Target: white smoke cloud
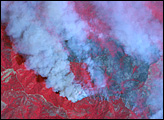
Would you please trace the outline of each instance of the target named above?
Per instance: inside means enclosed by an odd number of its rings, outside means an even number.
[[[2,2],[3,7],[2,12],[2,16],[1,21],[8,22],[8,25],[6,29],[8,35],[12,36],[13,39],[11,39],[16,47],[16,51],[22,54],[28,55],[25,64],[27,69],[31,69],[42,76],[47,77],[46,84],[47,88],[52,87],[55,92],[60,91],[60,95],[64,97],[65,95],[70,101],[75,102],[87,96],[92,93],[88,90],[84,92],[80,85],[76,84],[72,84],[74,77],[73,72],[69,73],[70,71],[70,62],[66,59],[68,59],[68,53],[64,48],[62,44],[64,40],[70,41],[68,45],[74,52],[80,60],[83,56],[82,52],[84,51],[87,53],[85,57],[89,59],[84,60],[88,65],[88,70],[90,73],[92,79],[96,79],[96,85],[102,87],[103,85],[104,75],[99,71],[94,69],[95,63],[90,58],[89,54],[90,46],[85,43],[87,36],[87,32],[84,31],[89,29],[86,23],[81,20],[78,15],[73,9],[73,3],[63,2],[55,2],[49,1],[47,2],[11,2],[10,4],[7,2]]]
[[[160,54],[159,52],[159,43],[163,41],[163,25],[157,20],[152,16],[151,10],[150,10],[144,6],[145,2],[141,2],[137,1],[137,2],[131,1],[127,1],[127,2],[123,1],[115,2],[112,1],[108,2],[96,2],[92,3],[96,6],[97,12],[98,17],[108,24],[111,28],[110,34],[118,38],[118,39],[125,47],[125,52],[130,55],[136,57],[145,61],[148,63],[151,63],[155,61],[159,58],[159,54],[162,55],[163,53],[161,49]]]
[[[79,41],[85,39],[86,33],[84,32],[85,24],[81,21],[76,13],[72,9],[70,4],[68,8],[68,2],[10,2],[12,3],[6,2],[1,2],[2,13],[1,22],[8,22],[7,29],[6,27],[7,34],[11,36],[15,46],[16,51],[27,56],[27,60],[26,60],[25,64],[28,69],[33,69],[37,73],[44,77],[47,77],[46,83],[47,87],[52,87],[55,92],[60,91],[60,95],[66,97],[73,102],[75,102],[87,96],[80,85],[74,84],[72,82],[74,78],[74,74],[70,70],[70,62],[66,59],[68,58],[68,54],[64,49],[61,42],[65,39],[69,39],[73,37],[78,38]],[[51,34],[52,31],[55,34]]]
[[[46,84],[47,88],[52,87],[55,92],[60,91],[60,95],[67,98],[73,102],[80,100],[89,95],[91,91],[88,92],[83,90],[79,84],[72,83],[74,78],[74,74],[70,70],[70,61],[68,61],[68,51],[64,49],[63,44],[64,40],[68,40],[68,46],[76,55],[78,59],[82,59],[85,55],[86,60],[82,61],[88,64],[88,72],[90,72],[91,79],[96,79],[95,84],[101,88],[105,86],[104,75],[99,69],[95,69],[97,62],[91,59],[89,52],[91,50],[90,46],[86,44],[87,34],[86,30],[90,29],[86,23],[80,19],[80,18],[73,8],[75,7],[72,2],[59,1],[57,2],[52,1],[42,2],[36,1],[38,2],[1,2],[1,22],[9,22],[6,30],[7,34],[11,36],[16,47],[16,51],[23,54],[27,55],[27,58],[25,64],[28,69],[33,69],[37,73],[44,77],[47,77]],[[152,17],[151,12],[145,7],[143,2],[92,2],[96,6],[98,17],[107,23],[111,28],[110,34],[118,38],[119,41],[124,44],[125,48],[125,52],[130,55],[138,58],[150,63],[159,58],[158,48],[158,42],[162,40],[163,31],[161,31],[162,27],[161,23],[160,23]],[[102,33],[99,37],[103,37]],[[85,52],[87,54],[82,54]]]

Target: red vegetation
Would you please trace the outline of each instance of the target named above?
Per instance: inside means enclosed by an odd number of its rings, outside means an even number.
[[[16,54],[10,46],[11,46],[9,39],[4,32],[4,28],[1,26],[1,35],[2,33],[1,40],[1,68],[1,102],[6,105],[1,112],[1,118],[11,119],[12,118],[17,118],[21,119],[22,118],[26,119],[31,118],[53,119],[58,118],[113,118],[137,118],[134,113],[127,109],[121,99],[109,102],[107,101],[100,102],[99,98],[93,99],[89,97],[75,103],[73,103],[62,97],[57,94],[50,89],[46,88],[45,83],[39,81],[43,81],[44,78],[35,75],[34,71],[30,71],[25,68],[24,64],[19,64],[24,61],[22,57],[18,59]],[[84,63],[71,63],[71,68],[77,78],[83,79],[84,77],[90,80],[90,78],[87,71],[85,70],[86,64]],[[76,73],[76,69],[81,69],[80,73]],[[90,85],[92,85],[90,81]],[[82,65],[83,64],[83,68]]]

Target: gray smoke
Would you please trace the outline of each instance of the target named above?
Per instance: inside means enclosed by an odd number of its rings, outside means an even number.
[[[77,14],[73,11],[71,3],[68,6],[68,2],[42,2],[36,1],[38,2],[2,2],[1,6],[2,12],[1,22],[7,22],[8,24],[6,30],[8,35],[11,36],[15,47],[15,50],[19,53],[26,55],[26,60],[25,64],[28,69],[32,69],[38,74],[44,77],[47,77],[46,83],[47,87],[52,87],[55,92],[59,91],[61,96],[65,96],[73,102],[75,102],[87,96],[83,90],[80,85],[72,83],[74,78],[74,74],[70,70],[70,63],[67,59],[68,57],[68,53],[61,44],[66,39],[75,38],[79,38],[75,40],[81,41],[85,40],[86,34],[84,28],[87,27],[83,21],[81,21]]]
[[[163,24],[159,22],[156,18],[154,18],[150,10],[145,6],[145,2],[139,1],[125,1],[127,2],[121,1],[116,2],[110,1],[108,2],[93,2],[93,5],[95,5],[97,12],[98,17],[103,21],[108,24],[111,28],[109,32],[110,35],[114,36],[125,46],[125,50],[126,54],[130,55],[139,59],[141,59],[145,61],[150,64],[158,60],[160,55],[163,55],[163,51],[159,49],[162,42],[163,44]]]
[[[42,2],[38,1],[20,2],[7,2],[3,1],[1,4],[1,22],[3,23],[8,22],[6,32],[11,38],[11,40],[14,44],[14,48],[16,52],[26,55],[26,60],[25,64],[27,69],[31,69],[42,76],[47,77],[46,84],[47,88],[52,87],[55,92],[59,91],[61,96],[66,97],[73,102],[83,99],[85,97],[99,93],[107,97],[112,95],[119,96],[119,94],[109,93],[109,90],[105,88],[106,83],[105,79],[105,70],[101,68],[105,65],[107,69],[108,75],[113,74],[114,69],[118,71],[112,77],[116,82],[111,87],[110,89],[119,91],[121,88],[121,83],[129,79],[137,79],[141,82],[146,82],[148,71],[148,66],[159,59],[160,55],[163,55],[163,51],[159,49],[159,43],[163,43],[163,24],[161,23],[153,17],[151,11],[144,6],[145,2],[134,2],[130,1],[126,2],[113,2],[91,2],[95,7],[96,13],[99,19],[106,23],[111,27],[109,34],[115,37],[118,41],[124,45],[125,53],[129,55],[123,59],[124,64],[120,70],[120,59],[125,54],[117,52],[117,57],[114,58],[110,56],[106,55],[109,51],[106,52],[97,47],[99,45],[94,45],[93,41],[88,44],[87,33],[92,30],[87,23],[83,21],[75,11],[73,2],[60,1],[52,1]],[[75,76],[70,70],[70,63],[75,58],[71,58],[70,55],[76,57],[75,61],[87,63],[89,72],[92,80],[98,87],[97,92],[93,93],[89,90],[84,90],[81,85],[73,82]],[[131,103],[137,98],[130,92],[132,88],[137,86],[134,81],[131,81],[124,85],[130,90],[122,96],[126,100],[130,99]],[[160,108],[161,98],[155,100],[155,95],[153,95],[148,98],[147,104],[158,105],[158,110],[164,110]],[[133,68],[135,66],[139,66],[138,71],[140,72],[132,74]],[[161,111],[160,111],[153,115],[152,118],[156,116],[161,115]],[[164,87],[160,80],[159,83],[162,86],[156,93]],[[134,97],[128,98],[130,93]],[[100,34],[100,38],[106,35]],[[68,40],[67,44],[64,43],[65,40]],[[163,93],[159,93],[163,98]],[[97,57],[93,55],[97,53]],[[92,54],[93,57],[89,56]]]

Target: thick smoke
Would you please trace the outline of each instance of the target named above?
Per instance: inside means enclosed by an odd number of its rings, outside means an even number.
[[[85,90],[85,93],[79,84],[73,84],[74,75],[70,70],[70,61],[68,61],[68,56],[70,51],[73,51],[79,62],[84,62],[88,64],[88,71],[98,88],[104,87],[104,75],[100,70],[96,70],[96,63],[92,60],[90,56],[89,51],[91,51],[91,46],[86,44],[87,36],[88,25],[79,18],[77,13],[73,9],[73,3],[65,2],[9,2],[2,2],[2,22],[8,22],[8,25],[6,29],[8,35],[12,36],[12,40],[15,46],[15,49],[18,53],[26,55],[26,60],[25,64],[28,69],[32,69],[38,74],[44,77],[47,77],[46,83],[47,87],[52,87],[56,93],[59,91],[61,96],[66,96],[70,100],[74,102],[94,93],[91,93],[91,91]],[[68,51],[64,49],[64,40],[68,40],[66,47],[71,50]]]
[[[150,10],[145,6],[145,2],[105,2],[91,2],[95,7],[97,17],[110,26],[109,35],[117,39],[117,41],[110,38],[106,39],[106,43],[108,41],[115,43],[123,43],[125,52],[116,52],[116,58],[109,55],[110,53],[106,47],[103,51],[98,43],[94,43],[94,40],[90,40],[86,37],[91,30],[88,23],[83,21],[75,11],[73,2],[54,2],[50,1],[44,2],[28,2],[1,2],[1,22],[3,23],[7,22],[6,32],[10,36],[13,43],[15,51],[26,56],[26,60],[25,64],[27,69],[31,69],[42,76],[47,77],[46,82],[47,88],[52,87],[55,92],[60,92],[60,96],[66,97],[73,102],[75,102],[93,94],[100,93],[105,96],[121,96],[115,92],[111,93],[106,89],[107,81],[105,74],[112,75],[111,79],[115,82],[111,84],[110,89],[114,91],[121,91],[121,83],[128,81],[126,80],[136,79],[140,82],[146,82],[148,71],[150,63],[156,62],[163,53],[160,49],[159,43],[163,43],[163,25],[156,19],[152,15]],[[74,62],[82,62],[87,64],[87,70],[89,73],[92,80],[97,88],[83,89],[80,84],[73,82],[75,77],[70,68],[70,62]],[[128,101],[128,100],[134,102],[136,95],[131,94],[132,88],[138,85],[136,81],[131,81],[124,85],[129,89],[121,97]],[[161,97],[157,101],[153,95],[148,98],[147,104],[154,104],[161,101]],[[133,67],[138,66],[138,72],[133,73]],[[158,114],[161,115],[161,111],[155,115],[151,118],[155,118]],[[122,57],[123,59],[123,64],[119,64]],[[101,34],[100,39],[107,35]],[[156,104],[158,107],[159,111],[161,104]],[[117,45],[118,49],[120,49],[122,45]],[[129,93],[134,99],[128,96]],[[128,54],[124,59],[125,53]],[[105,66],[106,70],[101,67]],[[67,43],[63,42],[67,39]]]
[[[126,1],[113,2],[109,1],[111,2],[93,2],[93,3],[96,7],[98,17],[108,24],[111,28],[109,32],[109,34],[117,38],[125,47],[125,52],[130,55],[143,60],[150,64],[158,60],[159,56],[163,54],[162,50],[159,50],[161,43],[163,43],[163,24],[162,24],[156,19],[152,16],[151,10],[150,10],[145,6],[145,2],[136,2],[132,1],[124,2]]]
[[[70,100],[74,102],[83,98],[87,96],[86,95],[80,85],[72,83],[74,76],[70,69],[70,63],[67,59],[69,55],[62,45],[62,41],[65,39],[78,38],[77,40],[81,41],[84,40],[86,35],[84,31],[85,24],[79,19],[77,14],[71,9],[71,5],[68,6],[68,2],[8,2],[2,2],[2,22],[7,22],[8,24],[6,30],[7,34],[11,36],[15,46],[15,50],[19,53],[26,55],[26,60],[25,64],[28,69],[32,69],[38,74],[44,77],[47,77],[46,83],[47,87],[52,87],[55,92],[60,91],[60,96],[66,96]]]

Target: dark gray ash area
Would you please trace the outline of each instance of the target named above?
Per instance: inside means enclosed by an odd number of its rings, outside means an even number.
[[[131,109],[136,105],[135,103],[137,95],[137,90],[140,83],[145,82],[148,76],[148,73],[149,65],[143,61],[130,56],[125,54],[123,47],[113,39],[109,39],[109,41],[114,41],[117,47],[115,51],[117,51],[114,58],[108,49],[109,48],[102,49],[98,43],[94,42],[91,40],[87,40],[85,44],[83,45],[79,45],[79,50],[80,51],[76,52],[78,44],[77,43],[76,50],[69,44],[71,44],[71,40],[69,40],[65,42],[65,46],[69,52],[70,54],[68,60],[72,62],[84,62],[90,57],[94,64],[93,68],[94,70],[94,74],[98,79],[96,80],[101,80],[101,75],[99,78],[99,72],[103,74],[107,74],[109,76],[113,75],[112,76],[111,78],[106,81],[110,83],[108,84],[111,84],[109,88],[106,86],[100,89],[96,89],[98,90],[97,95],[93,96],[100,96],[104,99],[108,100],[109,96],[114,96],[121,97],[128,108],[128,105]],[[122,89],[121,84],[125,81],[124,86],[125,89],[123,94],[117,93],[113,91],[122,91]],[[133,70],[137,65],[137,69],[136,69],[133,74]],[[94,78],[92,79],[93,83],[96,82]],[[86,50],[85,47],[89,47],[89,50]],[[110,81],[115,81],[113,82]]]

